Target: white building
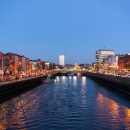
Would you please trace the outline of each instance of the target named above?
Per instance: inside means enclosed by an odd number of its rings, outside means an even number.
[[[99,64],[103,63],[104,59],[105,59],[110,56],[115,56],[115,54],[116,56],[115,51],[111,50],[99,50],[97,51],[96,52],[96,63]]]
[[[59,58],[59,65],[65,66],[65,55],[60,55]]]

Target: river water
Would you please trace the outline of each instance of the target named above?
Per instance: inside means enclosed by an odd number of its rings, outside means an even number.
[[[108,86],[103,85],[99,84],[92,80],[88,78],[84,77],[68,77],[62,76],[64,77],[56,77],[54,83],[41,85],[36,88],[25,93],[19,96],[9,100],[1,104],[0,105],[0,130],[130,130],[130,98],[124,94],[120,93],[108,88]]]

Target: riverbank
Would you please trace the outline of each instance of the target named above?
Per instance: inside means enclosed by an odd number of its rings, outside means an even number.
[[[5,82],[0,83],[0,102],[6,101],[7,100],[20,94],[37,86],[38,85],[42,84],[43,78],[46,78],[42,76],[36,76],[38,77],[33,77],[29,78],[16,80]]]
[[[124,77],[115,76],[111,75],[102,74],[98,73],[85,72],[81,74],[84,76],[86,76],[91,78],[99,82],[106,83],[108,87],[113,88],[129,95],[130,95],[130,78]]]
[[[3,82],[0,83],[0,103],[16,96],[20,95],[20,94],[36,87],[42,84],[47,77],[47,73],[46,75],[42,75],[33,77],[30,77],[22,79],[15,80]],[[54,78],[56,74],[54,74],[56,73],[52,74],[52,78]]]

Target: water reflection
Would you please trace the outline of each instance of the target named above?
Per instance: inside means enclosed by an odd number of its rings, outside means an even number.
[[[86,96],[86,80],[87,78],[86,77],[82,77],[82,82],[81,83],[82,89],[81,87],[82,97],[81,101],[82,103],[82,107],[81,105],[82,109],[86,109],[86,101],[87,97]]]
[[[122,96],[118,95],[118,96],[113,92],[108,90],[104,87],[99,86],[95,84],[95,82],[85,77],[63,77],[56,77],[55,82],[47,85],[43,85],[37,88],[8,101],[0,105],[0,130],[29,130],[27,129],[36,130],[46,130],[50,129],[59,130],[63,129],[64,130],[73,130],[80,129],[87,130],[85,129],[92,130],[96,130],[94,129],[101,130],[114,130],[118,129],[125,130],[130,130],[130,109],[126,106],[130,106],[128,102]],[[125,105],[121,103],[124,102]]]
[[[86,86],[86,80],[87,78],[86,77],[82,77],[82,86]]]
[[[73,76],[69,76],[69,80],[71,81],[72,77]]]
[[[125,107],[124,110],[124,124],[129,130],[130,128],[130,109],[129,109]]]
[[[3,104],[3,106],[0,106],[0,130],[6,130],[6,127],[8,126],[6,126],[8,121],[7,112],[8,112],[7,107],[8,109],[7,104]]]
[[[60,77],[58,75],[55,80],[57,81],[55,82],[59,82],[60,81]]]
[[[28,95],[24,96],[22,96],[19,98],[12,99],[12,103],[6,102],[1,106],[0,107],[0,130],[6,130],[7,128],[16,129],[16,128],[18,129],[22,129],[26,130],[26,121],[27,117],[32,118],[36,113],[37,108],[39,103],[39,99],[37,93],[28,93]]]
[[[77,84],[77,76],[73,76],[73,83],[75,87]]]
[[[63,83],[64,82],[66,81],[66,76],[62,76]]]
[[[98,93],[97,98],[97,103],[98,115],[102,115],[103,116],[104,114],[104,117],[109,117],[110,121],[111,119],[113,123],[114,122],[114,124],[112,124],[112,127],[115,129],[119,129],[121,124],[119,123],[123,123],[124,124],[126,129],[129,129],[130,127],[130,109],[125,107],[126,106],[122,106],[113,100],[108,98],[103,95]],[[105,106],[107,107],[104,107]]]

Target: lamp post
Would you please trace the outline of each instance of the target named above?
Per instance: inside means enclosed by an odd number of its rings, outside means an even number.
[[[4,71],[3,72],[4,69],[4,57],[2,52],[2,79],[3,81]]]
[[[2,52],[0,52],[1,65],[1,73],[2,71],[1,76],[1,80],[3,80],[4,74],[4,56]]]

